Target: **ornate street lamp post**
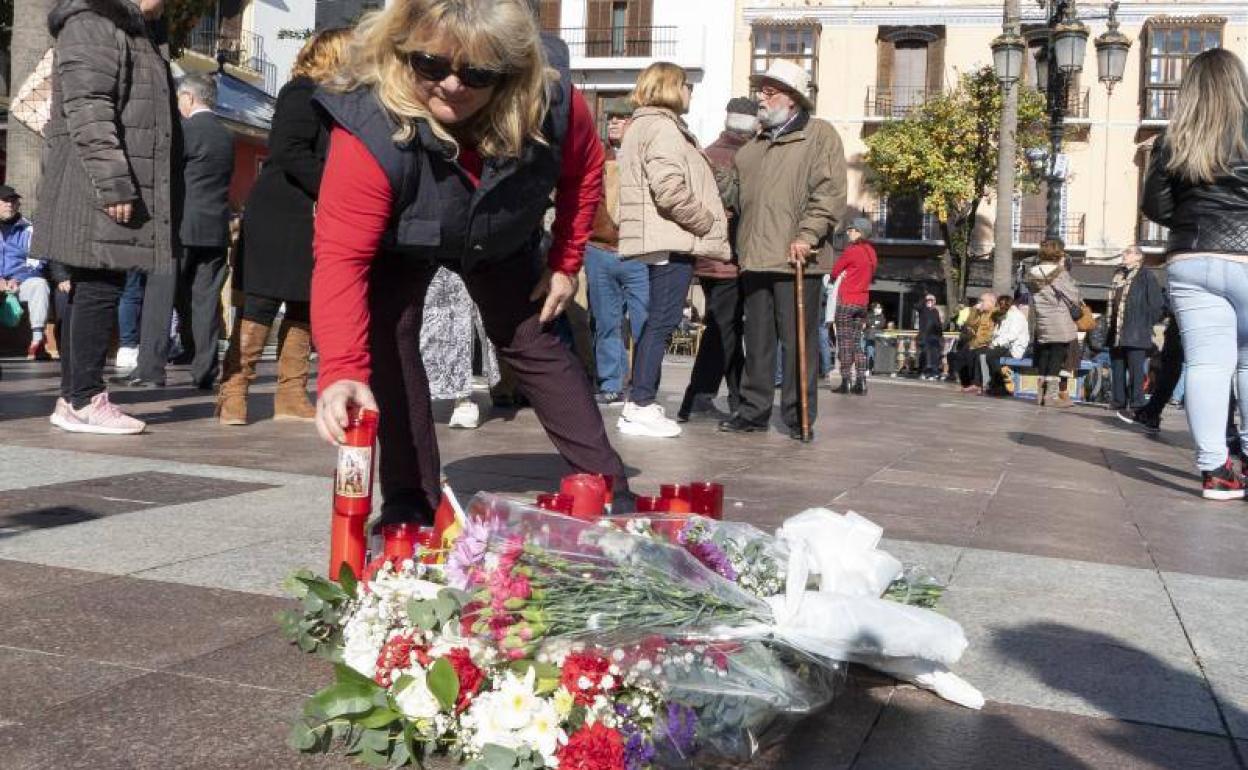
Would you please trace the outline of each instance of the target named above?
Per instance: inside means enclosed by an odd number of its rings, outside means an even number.
[[[1061,201],[1065,172],[1060,163],[1070,80],[1083,69],[1089,32],[1078,16],[1075,0],[1039,0],[1047,12],[1047,42],[1036,53],[1037,82],[1045,88],[1049,121],[1049,149],[1034,148],[1026,153],[1032,171],[1044,179],[1047,186],[1045,238],[1061,237]],[[1108,30],[1095,39],[1099,80],[1104,83],[1111,94],[1114,85],[1122,80],[1131,40],[1119,31],[1116,15],[1118,4],[1116,0],[1108,6]],[[1012,59],[1015,44],[1006,33],[993,42],[994,67],[999,83],[1008,90],[1018,78]]]

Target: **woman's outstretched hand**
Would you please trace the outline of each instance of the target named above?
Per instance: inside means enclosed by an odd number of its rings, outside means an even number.
[[[318,399],[316,423],[318,432],[323,439],[332,444],[339,445],[346,439],[344,430],[348,423],[348,406],[352,404],[364,409],[379,411],[371,390],[365,383],[349,380],[341,380],[325,388]]]
[[[530,297],[530,301],[536,301],[544,295],[546,298],[538,321],[544,324],[550,322],[559,316],[576,293],[578,280],[576,276],[547,269]]]

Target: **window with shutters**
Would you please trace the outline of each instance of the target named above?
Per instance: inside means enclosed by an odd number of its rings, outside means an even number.
[[[820,27],[816,24],[778,25],[756,25],[753,29],[752,74],[761,74],[766,72],[774,60],[782,59],[794,62],[803,67],[810,76],[810,99],[817,102],[818,48]]]
[[[540,29],[544,32],[558,34],[561,29],[561,23],[562,5],[561,0],[540,0],[539,11],[539,19]]]
[[[652,26],[653,10],[653,0],[587,0],[587,27],[582,30],[586,57],[649,57],[657,55],[673,55],[674,51],[655,51],[656,29]],[[579,52],[576,31],[570,30],[566,37],[574,54]]]
[[[945,31],[943,26],[882,27],[877,37],[877,76],[875,88],[868,88],[867,117],[879,119],[904,118],[916,108],[925,104],[930,96],[943,90],[944,75]]]
[[[1225,19],[1218,17],[1183,18],[1171,17],[1156,17],[1146,22],[1143,88],[1141,98],[1144,120],[1168,120],[1172,111],[1179,84],[1189,62],[1201,52],[1221,46]]]

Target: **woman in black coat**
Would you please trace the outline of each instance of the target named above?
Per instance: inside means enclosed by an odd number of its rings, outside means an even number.
[[[1106,344],[1110,352],[1112,377],[1113,407],[1118,410],[1126,410],[1122,417],[1130,422],[1129,413],[1144,406],[1143,383],[1148,369],[1148,352],[1153,346],[1153,327],[1161,318],[1164,308],[1164,297],[1159,283],[1149,270],[1142,267],[1143,254],[1135,246],[1123,252],[1121,267],[1114,273],[1106,327]]]
[[[248,198],[243,215],[238,264],[235,269],[235,287],[245,294],[241,323],[235,325],[226,356],[216,412],[222,425],[244,425],[247,421],[246,392],[279,309],[284,302],[285,312],[278,334],[278,373],[274,419],[312,421],[316,412],[307,395],[311,348],[309,306],[313,258],[312,245],[314,213],[328,145],[328,132],[312,105],[312,97],[320,84],[333,77],[342,62],[350,35],[349,29],[326,30],[312,38],[301,51],[292,70],[292,78],[279,92],[270,137],[270,154]]]
[[[928,379],[939,380],[941,375],[941,358],[943,350],[943,321],[934,296],[929,294],[925,296],[923,305],[917,310],[917,341],[920,355],[921,379]]]

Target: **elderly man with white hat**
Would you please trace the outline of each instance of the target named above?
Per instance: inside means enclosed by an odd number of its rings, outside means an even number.
[[[804,291],[806,299],[800,325],[806,340],[806,387],[810,425],[814,423],[817,399],[819,303],[822,276],[834,262],[831,240],[843,216],[846,204],[847,172],[843,144],[837,132],[829,123],[812,117],[814,106],[809,96],[809,75],[801,66],[786,60],[775,60],[766,72],[753,79],[760,102],[759,116],[763,131],[739,150],[734,162],[739,218],[736,244],[744,296],[746,361],[739,408],[731,418],[720,423],[720,430],[731,432],[766,431],[772,410],[777,342],[783,343],[782,417],[792,439],[810,440],[814,431],[803,434],[800,413],[797,304],[795,298],[796,264],[805,265]]]

